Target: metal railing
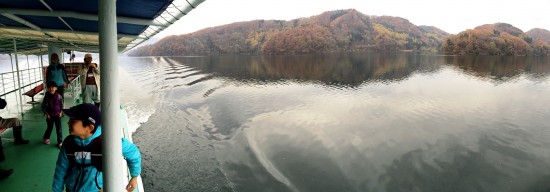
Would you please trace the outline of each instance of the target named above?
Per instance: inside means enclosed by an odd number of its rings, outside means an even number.
[[[47,91],[44,82],[40,73],[43,71],[39,66],[35,68],[25,69],[19,71],[21,82],[21,93],[24,93],[40,85],[44,86],[43,91]],[[15,71],[10,72],[0,73],[0,97],[4,97],[8,94],[18,91],[19,88],[17,78],[17,72]],[[67,89],[71,95],[76,101],[79,97],[82,90],[80,80],[80,76],[75,74],[76,75],[69,74],[68,77],[75,77],[67,86],[66,90]]]
[[[43,72],[39,66],[35,68],[25,69],[19,71],[19,75],[21,80],[21,86],[22,92],[29,90],[33,88],[38,84],[43,82],[41,73]],[[0,73],[0,97],[4,96],[10,93],[17,91],[19,88],[17,78],[17,71],[10,72]]]
[[[70,77],[75,77],[69,84],[67,87],[68,90],[70,90],[71,95],[74,99],[75,104],[76,103],[81,102],[83,101],[78,101],[80,98],[80,94],[82,89],[80,79],[80,75],[67,75]]]

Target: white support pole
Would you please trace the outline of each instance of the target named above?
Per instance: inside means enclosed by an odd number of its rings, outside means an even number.
[[[33,68],[32,72],[33,76],[33,82],[37,82],[38,80],[38,73],[37,75],[36,71],[38,67],[34,68]],[[39,60],[39,56],[37,55],[37,63],[39,67],[39,63],[38,62],[39,62],[38,58]]]
[[[17,52],[16,40],[14,39],[13,38],[14,50],[15,60],[17,72],[18,88],[18,92],[20,104],[20,113],[23,114],[23,105],[21,89],[21,84],[20,75],[18,59]]]
[[[121,128],[119,122],[119,113],[120,109],[118,83],[117,74],[118,76],[117,52],[118,54],[117,41],[116,6],[116,1],[112,0],[99,0],[99,34],[101,75],[101,99],[102,125],[104,144],[102,149],[103,151],[103,166],[103,191],[112,192],[123,190],[126,180],[123,175],[124,168],[123,163],[121,142],[122,134]]]
[[[0,74],[0,79],[1,77],[3,91],[2,94],[5,94],[6,92],[5,87],[6,85],[4,83],[4,75],[2,74]]]
[[[43,71],[44,73],[43,64],[43,55],[39,55],[38,58],[40,62],[39,65],[40,63],[39,67],[40,65],[39,72],[41,81],[42,80],[41,84],[43,85],[41,86],[44,86],[45,80],[44,81]],[[42,92],[44,93],[47,91]],[[46,90],[46,89],[43,89],[45,90]],[[45,88],[47,87],[44,87]]]
[[[43,59],[43,55],[39,55],[40,65],[40,76],[43,81],[45,81],[44,78],[44,72]]]
[[[31,79],[30,68],[30,63],[28,57],[28,55],[26,55],[27,61],[27,73],[28,71],[27,75],[28,73],[29,85],[30,85],[32,81]]]

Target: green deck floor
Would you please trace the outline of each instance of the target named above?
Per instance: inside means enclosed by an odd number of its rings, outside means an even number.
[[[47,145],[43,144],[42,137],[47,127],[46,118],[43,114],[40,108],[40,104],[30,104],[24,103],[24,114],[20,116],[19,112],[10,114],[2,114],[3,118],[8,118],[18,116],[23,126],[23,138],[31,141],[25,145],[13,145],[13,139],[12,128],[1,133],[4,151],[6,158],[5,162],[0,162],[0,167],[4,169],[14,169],[14,173],[9,177],[0,181],[0,192],[33,192],[52,191],[52,185],[55,166],[59,150],[57,146],[55,127],[50,137],[51,144]],[[61,122],[64,138],[68,135],[68,117],[62,117]],[[65,98],[65,109],[75,104],[71,98]],[[16,111],[18,106],[14,106],[9,110]],[[37,95],[38,98],[37,101],[41,101],[42,97]]]

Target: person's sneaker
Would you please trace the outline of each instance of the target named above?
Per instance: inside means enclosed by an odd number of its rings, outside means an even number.
[[[59,143],[58,146],[59,149],[63,148],[62,147],[62,143]]]
[[[0,180],[4,179],[8,177],[13,173],[13,169],[0,169]]]
[[[44,141],[44,144],[49,145],[50,143],[50,139],[44,139],[43,143]]]
[[[28,144],[29,142],[29,140],[26,140],[22,139],[24,140],[18,140],[14,141],[14,145],[19,145]]]

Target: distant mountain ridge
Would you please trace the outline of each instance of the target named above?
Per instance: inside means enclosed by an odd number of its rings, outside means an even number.
[[[234,23],[226,25],[208,28],[189,34],[166,37],[154,44],[140,47],[130,52],[130,56],[171,56],[194,55],[233,54],[291,54],[314,53],[348,52],[383,51],[437,51],[448,33],[435,27],[429,26],[417,26],[402,18],[386,16],[368,16],[353,9],[345,10],[328,11],[316,16],[285,21],[279,20],[258,20]]]
[[[535,39],[539,39],[550,44],[550,31],[543,29],[539,28],[535,28],[533,29],[532,29],[525,33],[527,34],[527,35]]]
[[[134,56],[175,56],[198,55],[241,54],[290,54],[348,52],[381,52],[414,51],[444,52],[450,54],[516,55],[550,55],[550,32],[544,29],[533,29],[525,33],[521,30],[509,24],[503,23],[487,24],[452,35],[442,30],[432,26],[417,26],[402,18],[389,16],[368,16],[353,9],[328,11],[319,15],[295,19],[287,21],[279,20],[257,20],[235,23],[203,29],[193,33],[166,37],[153,44],[147,45],[134,49],[127,55]]]

